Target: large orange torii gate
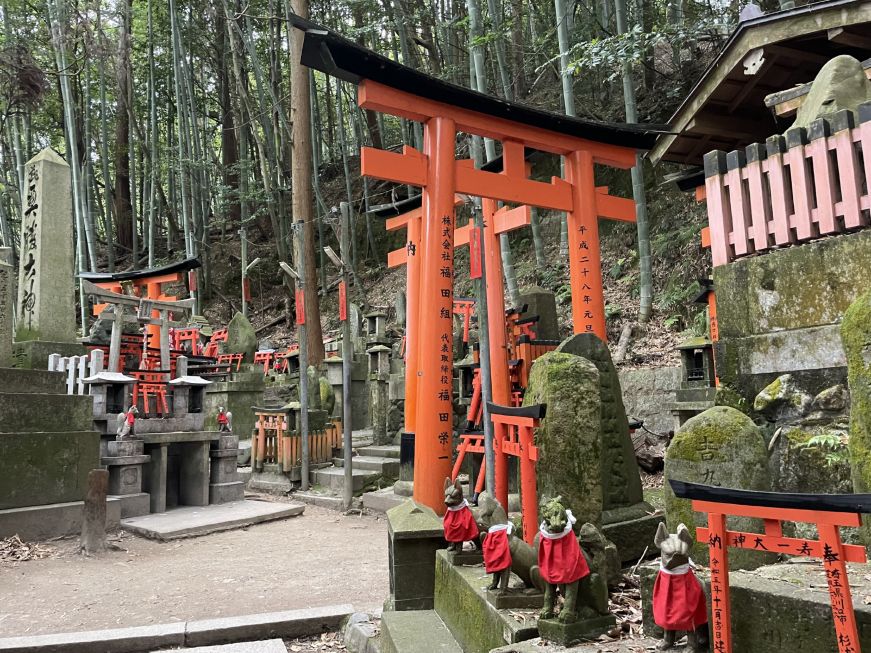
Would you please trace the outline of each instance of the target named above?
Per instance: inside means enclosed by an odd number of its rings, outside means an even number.
[[[635,206],[633,200],[612,196],[595,185],[595,165],[628,169],[635,165],[636,149],[650,149],[656,132],[648,126],[611,125],[571,118],[504,101],[428,76],[400,65],[304,19],[292,15],[293,26],[305,33],[301,63],[358,85],[359,107],[423,123],[423,152],[407,147],[400,153],[366,148],[361,150],[361,170],[364,175],[422,189],[419,258],[419,306],[416,316],[420,331],[417,368],[408,373],[416,374],[415,459],[414,500],[443,513],[443,480],[451,471],[452,443],[452,321],[455,223],[454,200],[456,194],[476,196],[495,202],[529,205],[566,212],[569,226],[570,268],[575,333],[589,332],[606,339],[598,231],[599,217],[634,222]],[[501,142],[503,162],[501,173],[476,168],[471,160],[456,159],[456,139],[461,132]],[[530,179],[524,157],[527,148],[564,157],[565,177],[546,182]]]

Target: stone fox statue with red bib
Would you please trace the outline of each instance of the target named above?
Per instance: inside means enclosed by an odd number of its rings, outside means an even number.
[[[659,651],[674,647],[678,632],[687,632],[688,649],[694,653],[708,652],[708,621],[706,599],[701,585],[692,570],[689,554],[694,541],[687,527],[682,523],[678,525],[676,534],[669,534],[664,523],[660,523],[654,541],[661,551],[660,569],[655,582],[653,594],[653,610],[655,623],[666,631],[664,638],[658,647]]]
[[[445,494],[444,502],[447,509],[443,519],[445,541],[449,542],[448,551],[461,553],[465,541],[477,542],[479,535],[477,523],[464,496],[459,480],[452,482],[450,478],[445,478],[444,488]]]

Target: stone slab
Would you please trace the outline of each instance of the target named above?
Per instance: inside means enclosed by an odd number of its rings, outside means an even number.
[[[0,651],[7,653],[125,653],[135,651],[145,651],[173,646],[182,646],[185,642],[185,622],[143,626],[118,629],[6,638],[0,639]]]
[[[621,562],[625,564],[634,564],[642,557],[652,557],[658,555],[658,551],[653,543],[654,537],[659,524],[665,521],[665,515],[660,512],[633,519],[603,525],[602,531],[606,538],[616,545]],[[653,513],[653,507],[648,506]]]
[[[0,476],[0,510],[78,501],[85,496],[88,472],[99,467],[99,435],[95,430],[45,433],[0,433],[0,457],[3,472]],[[5,416],[0,408],[0,415]]]
[[[409,497],[395,494],[393,487],[387,487],[377,491],[364,493],[362,496],[363,507],[375,512],[385,513],[392,508],[408,500]]]
[[[483,553],[479,550],[473,550],[456,552],[448,550],[445,550],[445,554],[448,560],[452,565],[459,566],[468,566],[483,565]]]
[[[344,486],[344,469],[331,467],[318,470],[313,474],[316,484],[329,488],[335,491],[340,491]],[[365,488],[367,484],[379,478],[381,475],[376,472],[352,469],[352,484],[354,493],[359,492]]]
[[[214,505],[244,500],[244,483],[241,481],[233,481],[235,482],[213,483],[209,484],[209,504]]]
[[[399,460],[392,457],[387,457],[363,455],[359,455],[352,458],[352,468],[366,471],[374,471],[386,476],[397,477],[399,473]],[[333,465],[341,469],[344,465],[344,459],[339,457],[333,459]]]
[[[537,620],[538,610],[498,610],[486,600],[486,588],[492,578],[482,566],[455,566],[450,564],[445,549],[436,552],[434,605],[436,611],[466,653],[488,653],[492,648],[529,639],[538,636]]]
[[[358,448],[358,454],[361,456],[368,456],[394,458],[399,459],[400,455],[398,445],[371,445]]]
[[[13,352],[14,366],[21,369],[42,370],[47,370],[49,357],[52,354],[58,354],[62,356],[79,356],[87,353],[85,346],[72,342],[60,342],[37,340],[29,340],[25,341],[18,341],[13,343]]]
[[[542,619],[537,622],[541,638],[566,646],[571,646],[578,643],[593,641],[615,626],[616,620],[613,615],[605,615],[586,619],[579,620],[573,623],[564,624],[555,619]]]
[[[338,605],[269,613],[188,622],[185,631],[185,643],[189,646],[198,646],[230,643],[242,640],[254,640],[277,637],[292,638],[308,636],[340,630],[342,624],[354,611],[350,604]]]
[[[11,367],[13,360],[12,351],[13,329],[13,307],[16,300],[14,295],[15,279],[12,266],[5,262],[11,254],[11,248],[4,247],[0,253],[0,367]]]
[[[63,536],[80,534],[82,525],[83,501],[68,502],[0,510],[0,538],[10,537],[17,534],[23,541],[38,541]],[[121,517],[121,502],[110,497],[107,501],[107,511],[106,526],[107,530],[117,530]]]
[[[150,497],[148,493],[140,492],[140,493],[121,495],[111,495],[109,499],[117,499],[120,504],[120,518],[123,519],[150,514]]]
[[[335,510],[343,510],[343,498],[337,495],[333,494],[310,492],[298,492],[293,493],[293,499],[307,504]]]
[[[196,536],[248,526],[258,523],[302,515],[305,506],[298,504],[244,500],[217,505],[180,507],[165,512],[152,514],[140,517],[122,520],[121,525],[124,529],[150,539],[165,540]]]
[[[171,443],[194,442],[217,441],[221,435],[216,431],[176,432],[152,433],[141,433],[138,426],[140,421],[149,421],[147,420],[138,420],[136,428],[137,437],[141,438],[146,444],[158,444]]]
[[[247,485],[249,489],[276,495],[286,495],[294,489],[294,485],[291,478],[284,474],[277,472],[252,472],[251,477]]]
[[[188,648],[182,649],[187,653],[287,653],[287,647],[281,639],[270,639],[268,640],[246,642],[222,645]]]
[[[20,392],[46,394],[66,394],[66,377],[64,373],[33,369],[22,369],[6,367],[0,369],[0,393],[13,392]]]
[[[485,595],[487,602],[497,609],[516,609],[539,610],[543,609],[544,594],[533,589],[527,590],[510,588],[506,591],[499,591],[485,590]]]
[[[89,396],[58,394],[42,395],[17,391],[0,393],[0,414],[4,418],[0,422],[0,432],[11,433],[75,431],[90,431],[93,427],[93,399]]]
[[[463,649],[456,641],[447,627],[434,610],[418,610],[399,612],[383,612],[381,623],[381,653],[455,653],[463,653]]]

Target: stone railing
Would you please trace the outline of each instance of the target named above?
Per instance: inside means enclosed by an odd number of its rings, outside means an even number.
[[[61,372],[66,374],[66,390],[68,395],[89,395],[88,385],[83,381],[88,377],[93,376],[104,370],[104,352],[100,350],[93,350],[88,355],[72,356],[62,356],[58,354],[51,354],[48,359],[48,371]]]
[[[774,135],[763,144],[753,144],[742,150],[726,153],[717,149],[704,156],[705,186],[713,266],[719,266],[741,257],[867,227],[869,223],[871,176],[871,102],[859,106],[859,126],[855,126],[854,115],[846,110],[813,122],[808,129],[796,128],[788,130],[784,136]]]

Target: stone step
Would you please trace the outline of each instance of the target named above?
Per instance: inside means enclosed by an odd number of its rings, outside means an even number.
[[[294,499],[302,503],[313,505],[334,510],[343,510],[343,497],[330,493],[324,493],[295,491],[292,495]]]
[[[34,394],[18,392],[0,393],[0,432],[9,433],[76,431],[91,431],[93,424],[93,399],[89,396],[82,396],[59,394]]]
[[[66,394],[66,374],[41,370],[18,369],[12,368],[3,368],[0,372],[0,393],[10,393]]]
[[[322,486],[338,493],[343,489],[344,483],[344,469],[335,467],[323,468],[312,472],[312,481],[317,485]],[[357,493],[363,490],[367,484],[371,483],[378,479],[381,475],[376,472],[352,469],[353,488],[353,492]]]
[[[399,471],[399,462],[397,458],[377,456],[359,455],[352,458],[352,468],[367,471],[375,471],[387,477],[398,477]],[[340,468],[344,467],[344,459],[337,457],[333,459],[333,465]]]
[[[400,447],[397,445],[373,445],[369,446],[361,447],[358,450],[358,455],[363,456],[382,457],[399,459],[400,455]]]
[[[434,610],[413,610],[415,611],[383,612],[381,619],[381,653],[420,653],[424,651],[428,653],[463,653],[463,649],[457,642],[442,620]]]
[[[409,497],[399,495],[394,492],[394,488],[392,486],[375,491],[362,494],[362,506],[374,512],[385,513],[390,509],[400,504],[409,499]]]

